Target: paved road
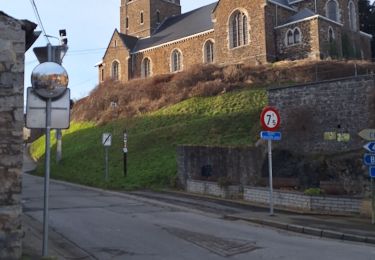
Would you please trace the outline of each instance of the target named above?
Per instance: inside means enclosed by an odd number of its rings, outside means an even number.
[[[375,247],[361,244],[309,237],[249,224],[241,221],[230,221],[222,219],[220,215],[206,213],[130,195],[126,195],[69,185],[61,183],[51,183],[50,214],[50,223],[53,230],[70,243],[80,247],[85,254],[87,259],[117,259],[144,260],[148,259],[157,260],[202,259],[206,260],[215,259],[261,259],[270,260],[274,259],[301,260],[326,260],[338,259],[343,260],[375,260]],[[24,174],[23,190],[24,210],[26,217],[38,222],[42,222],[43,179]]]

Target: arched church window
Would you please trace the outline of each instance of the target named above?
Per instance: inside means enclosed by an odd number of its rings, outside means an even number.
[[[339,21],[338,16],[338,2],[335,0],[329,0],[326,4],[326,16],[330,19],[334,21]]]
[[[301,32],[299,28],[295,28],[293,33],[294,43],[295,44],[301,43]]]
[[[249,40],[248,29],[248,18],[246,14],[238,10],[231,15],[229,22],[230,44],[230,48],[234,48],[248,44]]]
[[[159,9],[156,13],[157,23],[160,23],[160,19],[161,21],[160,17],[160,13]]]
[[[349,21],[350,29],[354,31],[358,30],[357,29],[357,25],[356,12],[355,5],[353,1],[350,1],[348,6],[349,16]]]
[[[335,37],[334,31],[332,27],[329,27],[328,32],[328,38],[330,43],[332,43],[334,41]]]
[[[294,43],[294,39],[292,30],[288,30],[287,35],[287,45],[292,45]]]
[[[298,44],[300,44],[302,41],[302,35],[301,30],[297,27],[292,30],[293,29],[289,29],[286,34],[286,38],[285,41],[287,46]]]
[[[173,51],[171,57],[171,72],[176,72],[181,70],[182,66],[182,61],[181,63],[182,57],[182,55],[180,51],[176,49],[176,50]]]
[[[143,78],[147,78],[151,76],[151,60],[149,58],[145,58],[142,63],[142,76]]]
[[[214,59],[214,44],[212,40],[207,40],[204,46],[204,62],[207,63],[213,63]]]
[[[112,62],[112,71],[111,76],[113,80],[119,80],[119,65],[120,65],[118,61],[116,60]]]

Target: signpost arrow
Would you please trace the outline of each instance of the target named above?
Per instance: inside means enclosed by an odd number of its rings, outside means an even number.
[[[366,140],[371,141],[375,141],[375,129],[365,129],[361,131],[357,134],[361,137]]]
[[[369,175],[371,178],[375,178],[375,167],[369,167]]]
[[[364,164],[368,166],[375,166],[375,154],[370,154],[366,153],[364,156]]]
[[[370,152],[374,152],[375,154],[375,142],[371,142],[367,143],[367,144],[362,147]]]

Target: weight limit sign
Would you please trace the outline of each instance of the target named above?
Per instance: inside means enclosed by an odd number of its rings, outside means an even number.
[[[260,119],[263,129],[267,131],[276,131],[279,127],[281,122],[279,113],[275,108],[271,107],[265,107],[262,112],[261,115]]]

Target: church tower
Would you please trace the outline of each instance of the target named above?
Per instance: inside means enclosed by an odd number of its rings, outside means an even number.
[[[143,38],[151,36],[157,27],[168,17],[181,14],[180,0],[121,0],[120,15],[120,32],[124,34],[140,38]]]

